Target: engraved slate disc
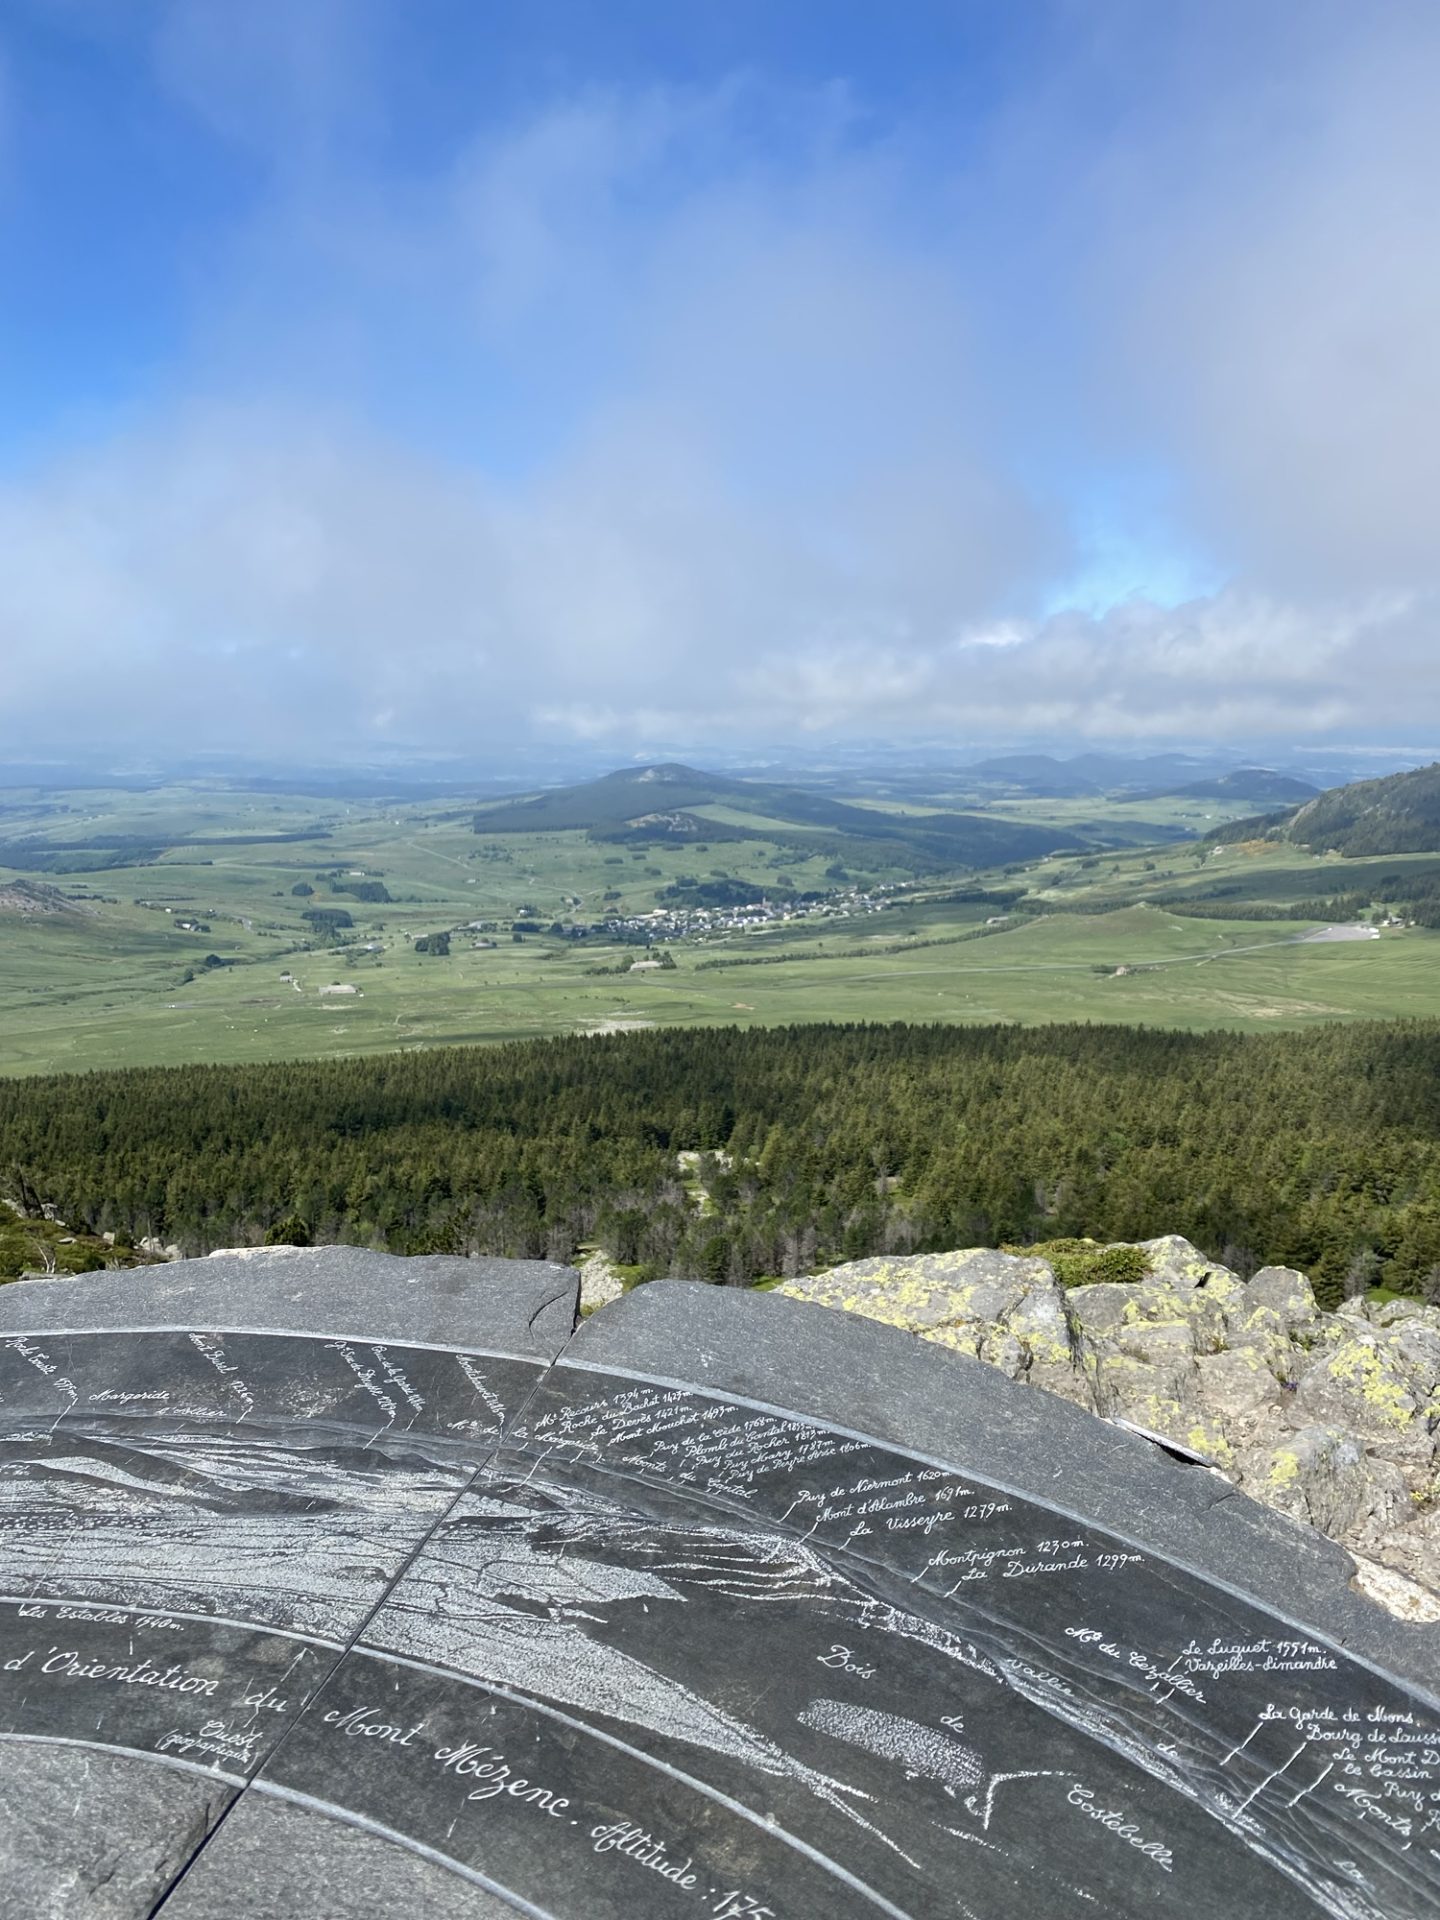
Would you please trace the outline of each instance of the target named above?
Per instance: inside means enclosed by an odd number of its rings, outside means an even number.
[[[1435,1631],[1401,1627],[1351,1593],[1339,1551],[1072,1407],[880,1327],[795,1303],[667,1282],[637,1291],[574,1331],[575,1276],[539,1263],[415,1261],[321,1249],[178,1264],[149,1276],[16,1286],[0,1292],[0,1910],[59,1916],[495,1916],[795,1920],[834,1915],[1010,1920],[1071,1913],[1204,1920],[1433,1920],[1440,1911],[1440,1706]]]

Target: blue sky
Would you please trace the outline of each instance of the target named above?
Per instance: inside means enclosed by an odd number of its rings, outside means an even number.
[[[1375,739],[1440,725],[1432,625],[1440,578],[1440,252],[1436,252],[1440,17],[1430,5],[1232,0],[603,0],[16,0],[0,20],[0,723],[40,742],[74,730],[81,687],[112,737],[139,743],[157,728],[212,748],[466,747],[529,736],[615,745],[841,734],[1161,741]]]

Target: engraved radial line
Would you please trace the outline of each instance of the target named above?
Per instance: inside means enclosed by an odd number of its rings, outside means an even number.
[[[434,1537],[491,1464],[503,1443],[505,1431],[503,1425],[487,1453],[480,1459],[451,1502],[420,1537],[318,1681],[309,1699],[316,1699]],[[149,1910],[145,1920],[155,1920],[215,1838],[252,1783],[248,1780]],[[308,1709],[302,1706],[266,1756],[257,1774],[272,1762]],[[514,1413],[518,1422],[553,1366],[553,1360],[544,1364]]]
[[[1292,1765],[1306,1749],[1308,1742],[1302,1742],[1282,1765],[1268,1774],[1257,1784],[1240,1804],[1237,1811],[1243,1813],[1257,1796]]]

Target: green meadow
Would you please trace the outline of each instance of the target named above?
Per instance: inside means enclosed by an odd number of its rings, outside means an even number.
[[[1345,892],[1405,863],[1322,859],[1295,849],[1133,844],[1145,821],[1133,801],[1115,805],[1111,845],[978,875],[909,865],[905,847],[858,840],[854,880],[895,890],[886,911],[674,942],[672,970],[628,972],[643,949],[510,931],[517,917],[548,927],[646,911],[681,877],[734,879],[754,888],[833,889],[836,839],[808,845],[789,822],[719,806],[703,811],[719,829],[744,827],[746,837],[620,845],[576,831],[476,834],[470,805],[350,803],[179,787],[148,793],[0,796],[0,841],[20,864],[0,867],[0,1071],[12,1074],[131,1065],[262,1061],[652,1026],[878,1020],[961,1022],[1114,1021],[1172,1027],[1272,1029],[1332,1020],[1440,1013],[1440,933],[1390,927],[1373,938],[1310,943],[1319,921],[1211,919],[1148,902],[1151,895],[1194,896],[1224,885],[1229,901],[1285,904]],[[1109,802],[997,804],[993,815],[1102,834]],[[996,907],[945,897],[974,885],[1028,892],[1027,911],[988,928]],[[326,945],[304,914],[346,911],[354,923]],[[417,952],[415,936],[450,931],[449,956]],[[379,884],[389,899],[360,898]],[[891,817],[914,815],[909,797]]]

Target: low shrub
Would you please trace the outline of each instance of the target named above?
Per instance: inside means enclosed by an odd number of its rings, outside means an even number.
[[[1060,1284],[1066,1288],[1101,1283],[1137,1283],[1149,1277],[1150,1259],[1141,1247],[1126,1245],[1105,1245],[1086,1238],[1066,1238],[1027,1246],[1008,1245],[1002,1251],[1045,1259],[1051,1266]]]

